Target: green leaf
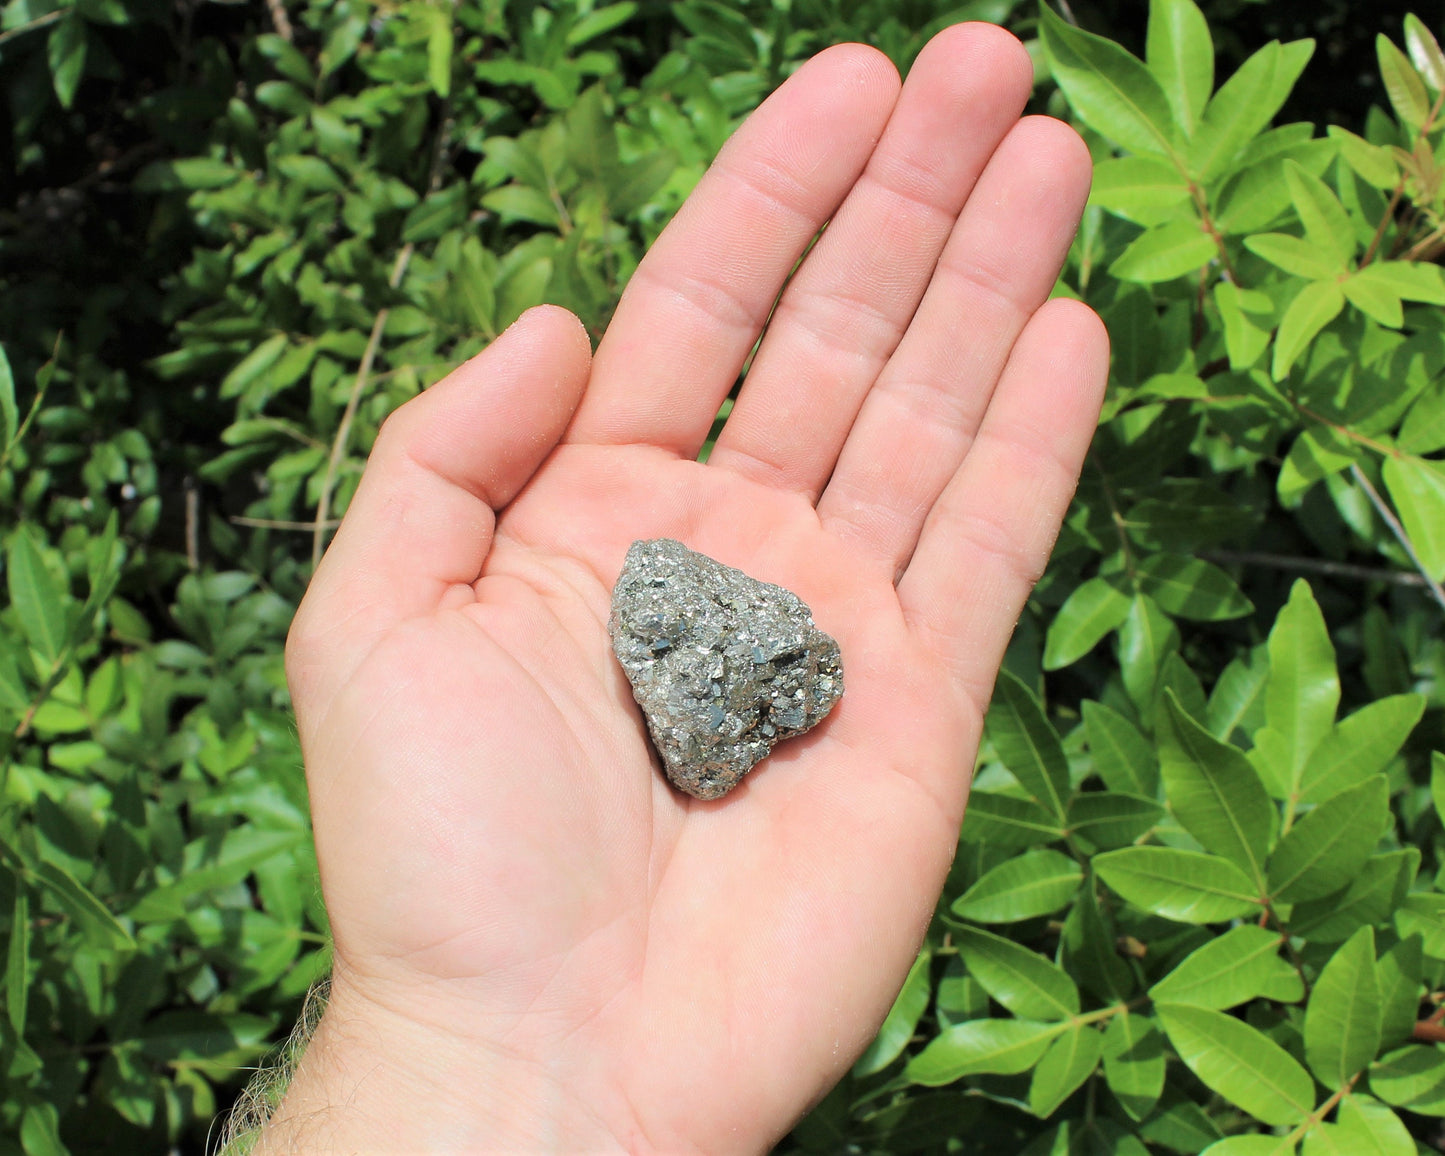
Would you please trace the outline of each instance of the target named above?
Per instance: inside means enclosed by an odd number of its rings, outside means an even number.
[[[1344,893],[1298,904],[1291,914],[1289,924],[1291,932],[1318,942],[1340,942],[1361,925],[1382,922],[1398,907],[1418,868],[1420,853],[1417,848],[1410,847],[1397,851],[1371,856],[1358,876]]]
[[[1210,262],[1216,255],[1215,241],[1203,231],[1197,221],[1175,221],[1151,229],[1137,237],[1109,267],[1109,273],[1119,280],[1148,284],[1166,281],[1194,272]]]
[[[1303,430],[1292,445],[1277,480],[1277,493],[1282,503],[1289,508],[1297,508],[1304,493],[1314,484],[1347,468],[1357,460],[1358,452],[1355,445],[1333,428],[1319,425],[1310,425]]]
[[[1170,808],[1182,826],[1206,848],[1240,866],[1262,889],[1265,876],[1264,864],[1275,833],[1276,812],[1256,772],[1240,749],[1216,739],[1185,713],[1171,691],[1165,697],[1157,726],[1161,771]]]
[[[228,399],[240,396],[252,385],[263,377],[280,359],[287,349],[289,339],[287,334],[279,333],[271,336],[257,346],[232,368],[222,380],[219,387],[220,397]]]
[[[1142,1120],[1152,1112],[1163,1090],[1166,1070],[1162,1036],[1152,1018],[1125,1010],[1110,1020],[1103,1042],[1103,1063],[1106,1082],[1120,1104],[1134,1121]]]
[[[1445,823],[1445,754],[1435,750],[1431,755],[1431,788],[1432,798],[1438,815]]]
[[[612,30],[633,17],[637,11],[638,5],[630,0],[607,5],[580,16],[567,32],[565,43],[570,48],[576,48]]]
[[[1314,1108],[1314,1081],[1292,1056],[1262,1032],[1229,1015],[1209,1009],[1176,1004],[1156,1004],[1157,1016],[1180,1058],[1205,1085],[1267,1125],[1292,1125],[1301,1122]]]
[[[1176,167],[1159,158],[1148,156],[1127,156],[1107,159],[1096,164],[1089,201],[1116,215],[1145,226],[1161,224],[1190,198],[1188,183]]]
[[[1116,792],[1089,792],[1076,795],[1069,805],[1069,825],[1071,832],[1099,850],[1124,846],[1139,840],[1157,825],[1164,816],[1164,808],[1151,797]]]
[[[1171,107],[1175,123],[1179,125],[1186,137],[1194,130],[1213,91],[1214,57],[1211,34],[1204,16],[1192,0],[1153,0],[1150,6],[1146,38],[1146,59],[1148,67],[1158,81]]]
[[[1370,1066],[1369,1073],[1370,1092],[1386,1103],[1407,1108],[1417,1101],[1430,1098],[1445,1088],[1445,1052],[1436,1047],[1410,1044],[1385,1054]]]
[[[70,1156],[69,1150],[62,1141],[59,1134],[59,1114],[54,1104],[48,1103],[32,1104],[26,1107],[22,1118],[19,1132],[21,1144],[27,1156]]]
[[[1310,755],[1301,773],[1298,792],[1300,802],[1307,804],[1321,803],[1379,773],[1397,754],[1421,718],[1425,703],[1423,697],[1413,694],[1400,694],[1378,699],[1337,723]]]
[[[1368,317],[1389,328],[1399,329],[1404,323],[1402,300],[1389,290],[1367,279],[1363,281],[1356,273],[1342,281],[1341,288],[1347,301]]]
[[[274,163],[276,170],[289,180],[294,180],[309,192],[339,192],[345,189],[345,184],[334,168],[320,157],[305,155],[279,156]]]
[[[187,900],[208,890],[231,885],[245,878],[258,865],[292,850],[306,840],[302,832],[269,830],[254,828],[237,828],[227,833],[220,850],[213,860],[186,870],[173,882],[148,890],[125,914],[139,922],[165,921],[185,917]]]
[[[1217,566],[1201,559],[1177,554],[1157,553],[1140,560],[1136,572],[1142,588],[1167,612],[1178,617],[1200,621],[1220,621],[1244,616],[1252,612],[1253,605],[1230,576]]]
[[[1103,1039],[1102,1033],[1091,1026],[1076,1023],[1071,1029],[1051,1043],[1035,1068],[1029,1091],[1029,1109],[1041,1119],[1049,1117],[1095,1071],[1101,1058]]]
[[[1438,93],[1445,88],[1445,54],[1433,33],[1413,12],[1405,15],[1403,27],[1405,44],[1410,59],[1428,85]]]
[[[1289,600],[1277,616],[1268,641],[1270,673],[1265,695],[1265,728],[1255,736],[1258,755],[1254,765],[1265,777],[1266,785],[1277,798],[1288,798],[1298,792],[1304,767],[1310,755],[1332,728],[1340,693],[1334,650],[1324,619],[1307,583],[1299,578],[1293,586]]]
[[[30,956],[31,924],[28,891],[17,882],[7,954],[6,981],[6,999],[8,1018],[17,1035],[24,1037],[30,980]]]
[[[1026,790],[1052,814],[1062,821],[1066,813],[1065,801],[1070,793],[1069,769],[1057,734],[1048,722],[1036,697],[1016,676],[1004,668],[1000,673],[986,721],[988,736],[1000,760]]]
[[[1281,233],[1263,233],[1245,237],[1244,244],[1249,250],[1287,273],[1313,280],[1334,278],[1346,271],[1344,265],[1333,261],[1309,242],[1293,235]]]
[[[893,1005],[870,1046],[853,1066],[853,1076],[860,1078],[873,1074],[884,1069],[900,1055],[911,1039],[919,1020],[929,1004],[932,994],[930,978],[931,953],[925,948],[916,958]]]
[[[1384,775],[1376,774],[1366,781],[1330,799],[1308,814],[1282,838],[1269,863],[1269,890],[1274,901],[1291,903],[1320,898],[1346,887],[1354,879],[1377,844],[1388,817],[1389,784]]]
[[[1143,63],[1113,42],[1067,24],[1045,4],[1040,7],[1040,32],[1055,78],[1076,115],[1094,129],[1132,152],[1172,154],[1176,129],[1168,101],[1158,82]]]
[[[1303,997],[1303,984],[1296,971],[1278,954],[1284,940],[1279,933],[1251,925],[1242,925],[1206,942],[1190,954],[1148,991],[1155,1003],[1169,1003],[1224,1010],[1256,998],[1268,992],[1277,999],[1296,991],[1295,1000]]]
[[[1180,639],[1178,630],[1153,599],[1142,594],[1135,597],[1129,614],[1119,632],[1119,661],[1124,682],[1130,697],[1144,714],[1151,710],[1160,672],[1168,655],[1178,650]]]
[[[1388,147],[1374,144],[1338,125],[1329,125],[1327,129],[1329,137],[1338,143],[1341,155],[1353,171],[1374,188],[1385,190],[1393,190],[1399,178],[1399,167]]]
[[[1436,264],[1399,260],[1373,262],[1357,272],[1353,279],[1358,282],[1367,282],[1406,300],[1432,304],[1445,304],[1445,270]]]
[[[1232,283],[1220,280],[1214,287],[1214,299],[1224,326],[1226,349],[1232,370],[1239,371],[1252,367],[1269,343],[1273,327],[1273,302],[1266,296],[1253,292],[1240,290]],[[1245,307],[1263,303],[1263,311]]]
[[[932,1086],[945,1085],[971,1073],[1016,1074],[1032,1068],[1043,1055],[1051,1041],[1069,1028],[1068,1022],[1044,1023],[1013,1019],[1009,1020],[973,1020],[957,1024],[941,1033],[907,1064],[903,1076],[911,1083]]]
[[[1131,722],[1110,708],[1092,700],[1085,700],[1082,705],[1082,713],[1090,752],[1097,772],[1111,791],[1134,794],[1152,798],[1157,792],[1159,773],[1153,745],[1148,742]]]
[[[432,90],[440,97],[445,98],[450,94],[454,37],[450,6],[438,7],[426,6],[419,10],[425,14],[427,30],[427,77]]]
[[[31,866],[28,872],[31,879],[43,887],[66,913],[73,919],[88,941],[99,947],[125,949],[132,949],[136,946],[130,932],[125,929],[98,898],[78,881],[64,868],[54,862],[42,861]]]
[[[1396,929],[1402,938],[1416,936],[1420,937],[1423,954],[1432,960],[1445,960],[1445,895],[1428,892],[1412,892],[1399,899],[1394,914],[1394,922]]]
[[[71,107],[83,75],[87,52],[87,37],[84,20],[73,10],[52,28],[47,41],[47,56],[54,90],[62,107],[67,109]]]
[[[1422,566],[1430,578],[1438,582],[1445,578],[1445,463],[1411,456],[1385,458],[1383,479]]]
[[[1065,837],[1062,825],[1033,801],[977,790],[970,793],[960,838],[965,841],[982,843],[1007,849],[1017,849],[1041,843],[1057,841]]]
[[[1132,995],[1137,985],[1132,971],[1117,950],[1117,936],[1106,915],[1101,911],[1095,895],[1094,883],[1087,880],[1064,922],[1061,939],[1061,947],[1070,972],[1091,993],[1106,1001],[1125,999]]]
[[[1388,97],[1401,121],[1418,132],[1429,114],[1430,102],[1423,81],[1408,58],[1381,32],[1376,39],[1378,62]]]
[[[560,227],[560,217],[556,203],[544,191],[520,184],[510,184],[494,190],[483,196],[481,203],[486,208],[506,218],[528,222],[556,228]]]
[[[1421,455],[1435,452],[1445,447],[1445,388],[1438,386],[1423,393],[1414,403],[1408,412],[1396,438],[1398,448],[1408,453]]]
[[[1082,869],[1072,858],[1051,849],[1037,849],[1005,861],[987,872],[952,905],[952,911],[960,917],[983,923],[1010,923],[1052,913],[1063,907],[1073,898],[1083,877]]]
[[[1411,1038],[1423,990],[1423,955],[1421,937],[1415,934],[1401,939],[1378,959],[1377,969],[1382,1011],[1382,1044],[1388,1048]]]
[[[1247,875],[1227,859],[1197,852],[1163,847],[1143,846],[1122,849],[1097,855],[1092,863],[1100,878],[1119,895],[1142,910],[1184,923],[1212,923],[1248,915],[1259,910],[1259,892]]]
[[[1343,1087],[1374,1059],[1381,1042],[1382,1015],[1376,969],[1373,929],[1365,925],[1339,947],[1321,973],[1310,995],[1304,1022],[1304,1041],[1307,1062],[1319,1081],[1334,1091]]]
[[[1345,298],[1339,283],[1333,280],[1320,280],[1306,285],[1294,298],[1286,309],[1277,331],[1270,375],[1276,381],[1283,380],[1298,357],[1325,326],[1335,319],[1344,308]]]
[[[1393,1111],[1367,1096],[1353,1094],[1343,1098],[1337,1116],[1337,1123],[1320,1125],[1306,1135],[1301,1156],[1416,1156],[1418,1149],[1410,1133]]]
[[[1228,1137],[1212,1144],[1202,1152],[1199,1156],[1290,1156],[1294,1151],[1294,1143],[1279,1136],[1260,1134],[1243,1134]]]
[[[18,433],[19,427],[19,418],[12,372],[4,347],[0,344],[0,454],[4,453],[12,444]]]
[[[49,663],[55,664],[67,640],[66,613],[67,594],[47,568],[28,528],[22,524],[12,536],[6,558],[6,574],[9,597],[30,645]]]
[[[1230,163],[1270,122],[1283,104],[1313,52],[1314,41],[1302,40],[1283,45],[1274,40],[1255,53],[1215,93],[1206,108],[1188,150],[1189,167],[1192,174],[1204,181],[1211,181],[1226,172]]]
[[[155,192],[178,190],[202,190],[229,187],[241,177],[241,171],[226,162],[211,157],[196,157],[153,162],[138,173],[132,186],[138,191]]]
[[[1013,941],[976,928],[959,928],[957,936],[960,951],[972,976],[999,1003],[1020,1018],[1040,1020],[1065,1019],[1080,1012],[1079,990],[1067,973],[1047,959]]]
[[[1283,173],[1308,241],[1338,267],[1344,268],[1355,253],[1356,245],[1353,225],[1335,193],[1318,178],[1314,176],[1293,160],[1284,160]]]
[[[436,239],[461,226],[466,221],[468,187],[463,183],[456,183],[429,194],[419,203],[409,210],[403,222],[403,241],[418,242]]]
[[[1128,614],[1131,600],[1113,580],[1100,576],[1088,579],[1075,588],[1055,614],[1047,633],[1042,665],[1044,670],[1054,670],[1071,664],[1089,652],[1102,638],[1122,624]]]

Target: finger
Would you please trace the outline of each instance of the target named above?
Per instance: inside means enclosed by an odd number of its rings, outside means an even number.
[[[495,514],[521,489],[559,439],[586,383],[590,346],[580,322],[564,309],[542,307],[530,310],[481,353],[391,415],[382,427],[360,484],[336,536],[316,572],[288,638],[287,666],[298,698],[343,682],[379,633],[412,616],[429,613],[478,577],[491,545]]]
[[[944,30],[925,47],[910,72],[883,137],[861,177],[780,300],[737,403],[708,462],[757,480],[817,497],[832,470],[859,407],[913,317],[954,223],[988,158],[1023,109],[1033,76],[1028,54],[1012,35],[990,24],[968,24]]]
[[[652,444],[694,458],[797,259],[852,186],[879,137],[898,93],[898,74],[883,54],[856,44],[829,49],[807,63],[758,109],[736,134],[634,273],[597,353],[591,387],[565,437],[568,442]]]
[[[1047,299],[1069,247],[1088,192],[1091,168],[1087,149],[1071,128],[1051,118],[1035,117],[1018,123],[991,159],[945,250],[932,283],[905,337],[865,401],[817,507],[823,523],[899,573],[907,563],[928,512],[968,451],[1012,346],[1030,316]]]
[[[898,588],[905,615],[921,637],[953,673],[955,683],[983,715],[1004,650],[1026,598],[1043,571],[1076,483],[1098,418],[1108,367],[1108,337],[1096,314],[1077,302],[1061,298],[1044,305],[1020,336],[969,454],[928,516],[916,550]]]

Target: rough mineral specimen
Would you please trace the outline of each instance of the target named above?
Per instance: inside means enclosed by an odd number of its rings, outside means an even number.
[[[805,733],[824,719],[844,692],[838,643],[815,627],[809,607],[787,589],[755,580],[671,539],[639,540],[631,546],[613,592],[608,630],[617,656],[629,680],[669,779],[680,789],[700,799],[717,799],[726,793],[781,740]]]

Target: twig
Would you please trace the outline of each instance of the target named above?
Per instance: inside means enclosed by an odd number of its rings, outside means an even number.
[[[1204,559],[1222,564],[1255,565],[1290,570],[1298,570],[1336,577],[1357,579],[1361,581],[1380,581],[1400,585],[1422,587],[1426,585],[1425,579],[1419,574],[1347,563],[1260,552],[1206,551],[1198,555]]]
[[[1352,476],[1366,494],[1376,511],[1386,523],[1418,571],[1436,602],[1445,610],[1445,590],[1428,573],[1404,527],[1357,465],[1350,466]]]
[[[267,7],[277,34],[288,43],[293,41],[293,29],[284,7],[283,0],[267,0]]]
[[[291,521],[256,518],[240,516],[232,516],[227,519],[232,524],[244,527],[290,531],[315,532],[317,523],[313,521]],[[340,519],[330,519],[324,524],[323,529],[333,529],[340,525]]]
[[[314,568],[319,565],[324,535],[328,522],[331,496],[362,391],[367,383],[389,314],[389,307],[384,307],[376,315],[363,356],[336,434],[333,441],[317,509],[317,514],[313,524],[312,563]],[[399,286],[414,251],[414,243],[408,242],[398,254],[389,279],[389,287],[394,290]]]
[[[367,383],[389,313],[389,306],[379,311],[374,322],[362,360],[333,443],[313,526],[312,560],[313,570],[319,565],[324,534],[329,524],[330,498],[362,390]],[[440,186],[442,165],[446,151],[445,145],[452,131],[451,98],[449,94],[443,101],[440,117],[440,126],[431,157],[427,186],[428,192],[435,192]],[[408,242],[398,254],[389,279],[389,287],[395,291],[401,283],[415,247],[414,243]]]
[[[188,569],[194,573],[200,569],[199,556],[199,491],[194,479],[188,476],[185,480],[185,543]]]
[[[58,21],[65,15],[68,9],[62,8],[45,14],[19,25],[0,34],[0,45],[27,32],[41,28]]]

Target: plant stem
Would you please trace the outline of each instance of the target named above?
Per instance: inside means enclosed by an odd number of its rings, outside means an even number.
[[[1357,465],[1353,465],[1349,468],[1354,479],[1369,499],[1376,511],[1386,523],[1416,568],[1435,601],[1445,610],[1445,589],[1430,575],[1420,558],[1408,534],[1399,520]]]
[[[350,431],[362,392],[370,376],[371,370],[389,314],[389,307],[384,307],[376,315],[362,359],[337,431],[334,437],[313,525],[312,560],[313,569],[319,564],[330,508],[330,501],[341,459],[344,455]],[[389,287],[394,290],[399,286],[414,251],[414,244],[408,242],[398,255],[389,278]]]

